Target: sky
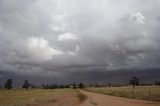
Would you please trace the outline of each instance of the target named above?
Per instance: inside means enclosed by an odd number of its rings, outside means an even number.
[[[160,24],[160,0],[22,0],[0,0],[0,85],[3,85],[5,80],[9,78],[14,79],[14,84],[21,84],[26,79],[35,84],[44,83],[62,83],[83,82],[88,83],[95,82],[93,83],[120,82],[127,82],[132,75],[138,76],[143,81],[148,81],[160,80]]]

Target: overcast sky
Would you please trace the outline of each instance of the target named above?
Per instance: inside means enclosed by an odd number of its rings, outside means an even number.
[[[145,79],[156,79],[160,74],[160,6],[160,0],[0,0],[0,79],[1,79],[0,83],[8,78],[16,78],[17,83],[22,79],[29,78],[32,80],[36,78],[35,82],[41,80],[41,82],[53,82],[51,81],[60,82],[72,82],[71,80],[88,82],[119,80],[123,81],[126,76],[128,78],[132,75],[138,75]]]

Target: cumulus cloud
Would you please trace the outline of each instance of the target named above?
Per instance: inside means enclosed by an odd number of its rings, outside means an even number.
[[[123,0],[119,1],[115,0],[68,0],[28,0],[24,1],[14,0],[10,1],[6,0],[0,0],[0,66],[0,74],[3,73],[3,79],[8,72],[13,72],[18,75],[19,74],[29,76],[35,75],[38,76],[51,76],[73,78],[75,74],[81,73],[80,75],[89,74],[94,75],[101,71],[101,76],[103,72],[113,72],[120,73],[124,70],[133,72],[133,69],[141,70],[150,69],[159,69],[160,59],[160,45],[159,41],[160,15],[158,14],[160,10],[159,0]]]
[[[57,40],[60,41],[68,41],[77,40],[76,34],[75,36],[73,33],[67,33],[69,32],[58,35]]]
[[[132,13],[130,17],[130,20],[133,21],[134,21],[139,24],[145,24],[144,20],[147,18],[141,14],[143,13],[139,12],[136,12],[138,13]]]
[[[49,46],[49,45],[48,41],[41,37],[30,37],[32,38],[28,38],[27,43],[29,44],[27,44],[31,53],[33,53],[34,57],[39,58],[46,60],[52,59],[53,56],[58,55],[62,55],[65,53],[61,51],[53,48]]]

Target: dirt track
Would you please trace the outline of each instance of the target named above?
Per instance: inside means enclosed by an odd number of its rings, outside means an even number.
[[[140,100],[130,99],[118,97],[113,96],[105,95],[102,94],[89,92],[85,91],[81,91],[83,94],[87,96],[87,98],[84,102],[80,104],[80,103],[77,97],[71,93],[68,93],[59,98],[54,102],[43,103],[35,105],[30,105],[33,106],[160,106],[160,102],[155,102]]]
[[[68,93],[60,97],[55,100],[48,102],[40,103],[36,105],[28,105],[31,106],[75,106],[79,104],[80,104],[79,99],[74,95],[76,94],[74,94],[70,92],[71,93]]]
[[[118,97],[111,96],[95,93],[85,91],[81,91],[82,93],[88,97],[82,104],[78,105],[79,106],[160,106],[160,103],[156,102],[145,101],[141,100],[130,99]]]

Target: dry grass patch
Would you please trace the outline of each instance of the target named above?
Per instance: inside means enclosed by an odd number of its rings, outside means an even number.
[[[27,89],[29,90],[21,89],[14,89],[10,90],[0,89],[0,106],[23,106],[31,104],[36,104],[44,102],[55,102],[57,99],[58,98],[68,93],[76,93],[77,91],[70,89]]]
[[[127,87],[98,87],[100,88],[93,87],[89,87],[84,90],[100,93],[110,95],[129,98],[141,99],[145,100],[156,101],[160,102],[160,87],[158,86],[139,86],[134,89],[133,89],[129,86]]]

